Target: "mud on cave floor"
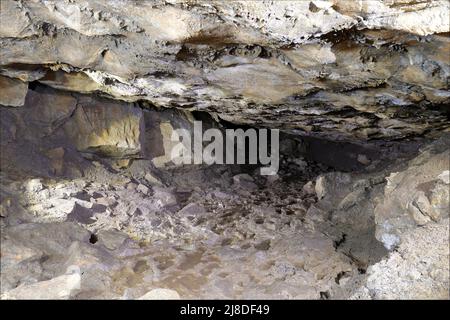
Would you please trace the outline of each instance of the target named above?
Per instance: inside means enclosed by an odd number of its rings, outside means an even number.
[[[368,266],[348,253],[352,250],[343,245],[347,236],[340,231],[340,227],[306,214],[317,201],[316,191],[312,182],[317,176],[329,170],[326,166],[296,158],[283,157],[279,176],[260,177],[258,168],[233,166],[188,166],[160,172],[157,178],[149,171],[139,182],[128,170],[116,171],[114,179],[106,180],[102,183],[80,179],[68,180],[29,179],[9,184],[2,190],[9,190],[9,207],[22,212],[2,219],[2,245],[29,246],[28,255],[19,259],[22,267],[15,271],[8,268],[7,260],[2,269],[2,293],[15,287],[49,279],[64,272],[64,268],[74,264],[80,266],[83,272],[80,291],[74,298],[137,298],[156,287],[175,290],[182,298],[287,298],[328,299],[336,286],[343,285],[350,275],[362,272]],[[376,241],[373,234],[367,233],[364,245]],[[97,176],[108,171],[101,164]],[[20,199],[14,199],[13,194],[20,194]],[[377,248],[383,255],[385,250]]]

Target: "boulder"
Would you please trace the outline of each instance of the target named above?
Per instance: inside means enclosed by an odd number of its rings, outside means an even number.
[[[78,98],[78,105],[70,120],[65,123],[64,130],[79,151],[87,153],[93,153],[108,157],[117,158],[126,158],[139,156],[141,149],[141,141],[143,133],[143,114],[141,109],[130,104],[98,99],[83,97]]]
[[[163,288],[158,288],[150,291],[145,294],[138,299],[139,300],[176,300],[180,299],[180,297],[178,293],[174,290]]]
[[[0,75],[0,105],[15,107],[23,106],[25,102],[25,98],[28,90],[28,83],[19,80],[6,77]]]
[[[233,185],[237,188],[249,191],[253,191],[257,189],[259,187],[254,183],[254,179],[248,174],[243,173],[233,176]]]
[[[68,299],[74,295],[80,288],[81,275],[79,267],[75,266],[70,266],[65,274],[46,281],[43,281],[32,284],[20,286],[7,292],[2,295],[2,299],[14,300],[18,299],[23,300],[51,300]]]
[[[420,155],[407,163],[403,170],[392,173],[386,178],[387,182],[382,199],[375,209],[375,220],[377,225],[376,236],[390,251],[401,243],[402,234],[411,229],[431,223],[439,223],[449,215],[449,182],[447,178],[450,165],[450,146],[448,137],[445,136],[421,150]]]

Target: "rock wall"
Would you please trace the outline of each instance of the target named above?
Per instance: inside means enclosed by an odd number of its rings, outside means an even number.
[[[82,176],[93,166],[89,160],[110,161],[114,167],[127,166],[131,159],[146,159],[158,167],[171,163],[170,156],[171,130],[177,128],[191,129],[193,118],[184,113],[172,110],[160,112],[155,110],[143,109],[137,104],[55,90],[45,86],[40,85],[28,91],[23,105],[19,108],[0,108],[1,126],[0,155],[0,167],[2,172],[20,176],[70,177],[74,178]]]
[[[376,222],[378,226],[377,237],[388,249],[392,249],[400,243],[402,234],[418,227],[422,227],[431,222],[442,223],[449,215],[449,180],[450,158],[450,146],[449,137],[445,136],[433,144],[423,149],[418,157],[408,163],[407,169],[399,172],[392,172],[386,179],[387,183],[385,187],[381,202],[375,209]]]
[[[307,216],[315,221],[316,227],[334,238],[337,251],[344,253],[358,266],[358,272],[349,272],[342,277],[345,281],[343,285],[334,287],[332,296],[336,298],[367,299],[449,299],[449,232],[450,184],[448,178],[450,166],[450,137],[447,135],[422,149],[418,156],[408,161],[400,161],[392,163],[384,170],[378,172],[361,174],[334,172],[321,175],[315,180],[315,191],[319,201],[309,208]]]

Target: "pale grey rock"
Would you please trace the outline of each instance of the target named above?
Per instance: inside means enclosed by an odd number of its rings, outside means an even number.
[[[154,186],[156,187],[153,187],[153,196],[155,199],[156,203],[162,207],[173,206],[177,204],[178,202],[176,197],[172,190],[167,188],[158,187]]]
[[[253,178],[249,175],[244,173],[233,176],[233,185],[237,188],[249,191],[253,191],[257,189],[258,187],[254,182]]]
[[[335,196],[335,190],[337,193],[342,192],[339,187],[350,182],[351,178],[349,174],[337,172],[333,172],[328,174],[319,176],[315,182],[315,191],[318,198],[322,199],[328,196]]]
[[[302,190],[307,194],[312,195],[316,194],[315,185],[313,181],[309,181],[303,186]],[[322,192],[323,192],[319,187],[317,195],[321,194],[321,198],[323,197]]]
[[[146,186],[142,184],[139,184],[136,188],[136,190],[140,192],[145,195],[148,195],[150,191],[150,189]]]
[[[27,192],[34,193],[38,192],[44,189],[44,188],[40,180],[41,179],[31,179],[26,183],[25,187]]]
[[[445,136],[423,149],[420,155],[407,163],[405,168],[400,171],[391,173],[387,178],[387,183],[384,189],[384,194],[382,199],[375,209],[375,219],[377,226],[376,234],[378,239],[384,243],[387,248],[391,250],[400,244],[403,233],[411,229],[433,222],[437,223],[449,216],[449,185],[444,177],[448,173],[450,154],[450,147],[448,143],[448,137]]]
[[[145,294],[137,299],[140,300],[178,300],[180,299],[180,295],[174,290],[163,288],[158,288],[150,291]]]
[[[0,76],[0,105],[14,107],[18,107],[22,106],[25,102],[25,98],[28,90],[28,84],[19,80],[12,79],[7,77]]]
[[[449,299],[449,248],[448,244],[449,230],[448,219],[442,224],[429,223],[425,227],[407,231],[402,237],[402,241],[396,252],[392,252],[389,256],[378,263],[370,266],[367,272],[368,274],[365,286],[357,290],[354,294],[355,297],[362,291],[366,290],[369,299]]]
[[[76,291],[80,289],[80,284],[81,276],[79,266],[73,266],[67,269],[66,274],[54,278],[46,281],[37,282],[33,284],[20,286],[5,293],[0,298],[10,300],[22,299],[43,300],[66,299],[70,298]]]
[[[191,203],[183,207],[179,212],[178,210],[178,215],[183,216],[190,217],[188,216],[194,217],[205,214],[206,212],[205,208],[195,203]]]
[[[109,249],[111,250],[115,250],[119,248],[124,242],[128,237],[126,234],[120,231],[116,230],[103,230],[98,233],[98,236],[99,242]]]
[[[163,185],[161,181],[156,177],[150,173],[146,173],[144,177],[144,178],[149,184],[154,185],[161,186]]]

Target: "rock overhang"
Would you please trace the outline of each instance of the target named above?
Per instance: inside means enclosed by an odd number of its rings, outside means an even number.
[[[112,98],[131,102],[144,101],[159,107],[206,111],[218,118],[238,124],[279,128],[295,134],[324,137],[335,140],[394,140],[425,135],[432,137],[449,130],[448,115],[450,69],[448,55],[450,48],[448,17],[448,3],[444,1],[425,2],[395,1],[391,3],[374,0],[352,3],[348,1],[283,1],[272,4],[258,1],[221,2],[217,1],[130,2],[89,0],[78,2],[44,1],[24,2],[5,1],[2,5],[1,74],[26,82],[38,81],[56,88],[86,93],[99,92]],[[21,101],[9,101],[17,106]],[[7,23],[14,17],[15,24]]]

